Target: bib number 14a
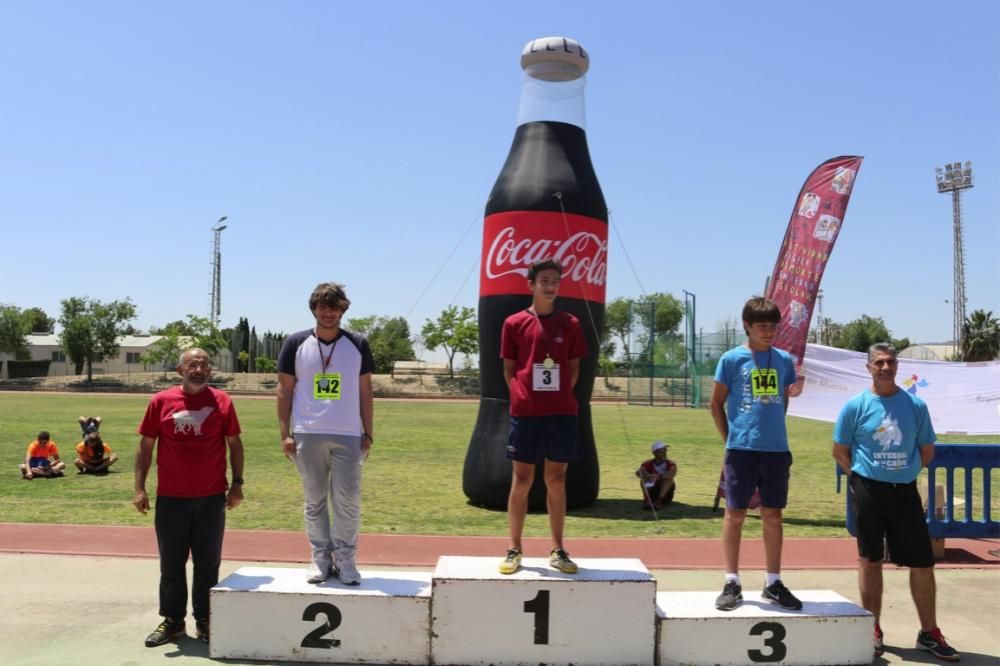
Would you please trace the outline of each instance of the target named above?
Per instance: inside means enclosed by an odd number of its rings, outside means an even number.
[[[756,397],[765,396],[778,396],[778,375],[776,369],[770,368],[765,370],[755,369],[751,370],[751,383],[752,395]]]

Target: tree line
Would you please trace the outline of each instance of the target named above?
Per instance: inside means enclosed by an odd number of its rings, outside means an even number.
[[[132,324],[138,311],[130,299],[103,302],[87,297],[73,297],[61,301],[60,317],[54,318],[38,307],[25,308],[0,304],[0,352],[11,354],[18,360],[30,359],[28,336],[32,333],[51,333],[60,324],[59,342],[68,358],[74,363],[76,375],[86,370],[88,382],[92,379],[92,365],[118,355],[121,336],[141,333]],[[474,308],[452,305],[443,309],[436,319],[426,319],[418,338],[412,335],[406,318],[377,315],[347,319],[346,328],[366,336],[371,348],[377,374],[390,374],[396,361],[416,360],[416,343],[431,351],[442,349],[447,358],[449,373],[454,376],[456,356],[478,354],[478,327]],[[218,328],[207,318],[189,314],[185,319],[150,328],[149,334],[163,336],[141,359],[146,366],[171,367],[185,347],[200,346],[213,357],[226,348],[232,349],[239,372],[275,372],[277,352],[286,334],[267,331],[261,337],[243,316],[234,327]],[[682,302],[668,292],[657,292],[637,298],[618,297],[606,304],[599,352],[600,364],[606,375],[617,364],[628,364],[637,355],[653,353],[658,339],[676,337],[685,312]],[[882,318],[865,315],[843,325],[825,317],[810,333],[809,341],[862,352],[875,342],[890,341],[901,351],[911,344],[908,338],[894,338]],[[975,310],[965,319],[961,348],[955,360],[970,361],[994,360],[1000,352],[1000,321],[991,311]]]
[[[0,353],[12,354],[18,362],[31,359],[28,336],[33,333],[54,333],[56,324],[60,325],[59,342],[67,357],[74,365],[76,374],[87,374],[87,382],[92,381],[93,365],[118,356],[122,336],[142,334],[133,324],[138,311],[130,299],[103,302],[87,297],[73,297],[61,301],[61,315],[55,319],[38,307],[23,309],[13,305],[0,304]],[[208,318],[190,314],[183,320],[177,320],[160,327],[150,327],[149,334],[163,337],[139,359],[145,366],[171,367],[184,349],[194,346],[202,348],[213,358],[224,349],[231,349],[241,372],[275,372],[277,363],[277,352],[286,335],[269,331],[259,336],[246,318],[240,317],[236,327],[219,328]],[[404,317],[373,316],[348,319],[345,327],[366,336],[373,354],[376,374],[391,374],[394,361],[416,360],[415,341]],[[443,310],[436,320],[427,319],[421,331],[423,346],[429,350],[443,349],[448,358],[449,372],[453,375],[456,355],[478,353],[478,330],[474,309],[467,307],[449,306]]]

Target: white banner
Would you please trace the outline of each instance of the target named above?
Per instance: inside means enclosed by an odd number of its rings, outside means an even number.
[[[938,439],[947,434],[1000,434],[1000,361],[971,363],[914,360],[900,357],[896,383],[903,389],[918,396],[927,403]],[[808,344],[802,372],[805,376],[805,385],[801,395],[791,400],[788,411],[790,415],[830,422],[834,422],[847,399],[872,385],[871,376],[866,367],[867,354],[817,345]]]

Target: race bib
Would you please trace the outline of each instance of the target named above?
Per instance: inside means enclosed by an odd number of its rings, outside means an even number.
[[[543,363],[535,363],[532,367],[533,371],[532,378],[532,387],[534,391],[560,391],[560,381],[559,364],[553,362],[550,368]]]
[[[314,375],[313,384],[313,396],[315,400],[340,400],[341,396],[341,373],[318,373]]]
[[[778,385],[778,377],[777,370],[772,368],[762,370],[754,368],[751,372],[751,388],[753,397],[775,396],[779,396]]]

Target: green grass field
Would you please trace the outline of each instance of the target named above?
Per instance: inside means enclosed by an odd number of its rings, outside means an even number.
[[[131,506],[137,427],[149,397],[90,394],[0,392],[0,521],[15,522],[133,525],[152,524]],[[601,466],[601,494],[594,506],[572,511],[567,520],[568,537],[718,537],[722,515],[711,510],[724,450],[707,410],[640,407],[598,403],[592,408]],[[376,446],[365,468],[362,530],[368,533],[488,535],[506,535],[506,513],[469,505],[461,489],[462,464],[478,406],[473,403],[376,401]],[[236,398],[235,402],[241,420],[246,451],[246,503],[228,515],[230,528],[301,530],[301,488],[293,465],[279,451],[274,399]],[[832,424],[790,418],[789,428],[794,460],[789,506],[785,513],[786,536],[844,536],[844,496],[835,492],[834,464],[830,455]],[[670,456],[679,466],[676,502],[661,513],[659,522],[641,508],[634,470],[648,455],[648,444],[659,437],[671,443]],[[107,476],[78,475],[72,465],[79,436],[78,415],[102,415],[102,435],[121,459]],[[17,467],[28,444],[41,429],[49,430],[70,470],[62,479],[21,480]],[[549,531],[545,514],[531,514],[526,525],[526,536],[544,536]],[[947,437],[948,442],[996,442],[995,437]],[[746,535],[759,534],[759,520],[748,520]],[[155,467],[147,489],[155,492]],[[998,499],[992,511],[1000,511]]]

